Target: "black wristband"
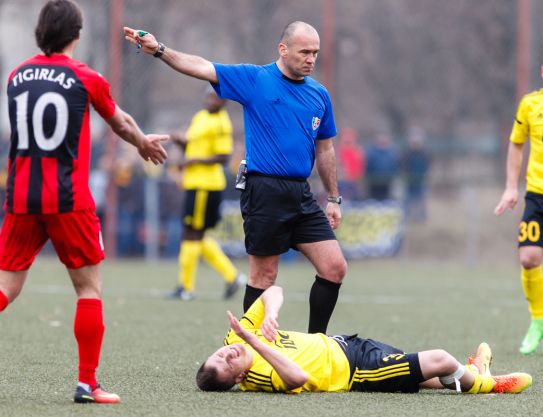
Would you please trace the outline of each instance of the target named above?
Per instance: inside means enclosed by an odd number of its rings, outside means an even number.
[[[152,55],[157,58],[158,58],[162,56],[166,48],[164,44],[160,42],[158,42],[158,47],[157,51]]]

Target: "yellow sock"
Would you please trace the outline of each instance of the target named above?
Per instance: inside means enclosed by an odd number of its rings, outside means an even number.
[[[227,283],[233,283],[238,273],[236,268],[222,250],[219,244],[214,239],[207,237],[205,237],[202,242],[202,253],[203,259],[219,273]]]
[[[493,378],[489,376],[485,376],[481,375],[477,372],[470,368],[466,367],[469,372],[471,372],[474,377],[474,382],[471,388],[466,392],[470,394],[488,393],[492,392],[493,388],[494,388],[495,382]]]
[[[464,365],[466,369],[472,372],[472,373],[476,373],[479,374],[479,370],[478,369],[474,364],[469,364],[469,363]]]
[[[530,269],[521,268],[521,280],[525,296],[528,302],[530,314],[531,313],[533,319],[543,319],[543,271],[541,266]]]
[[[201,253],[202,253],[202,241],[183,241],[180,248],[179,259],[179,282],[187,292],[192,292],[194,289],[196,273]]]

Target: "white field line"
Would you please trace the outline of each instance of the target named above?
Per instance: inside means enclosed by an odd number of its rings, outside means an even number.
[[[446,297],[429,299],[424,293],[417,296],[395,295],[386,294],[388,295],[377,294],[373,295],[355,294],[340,293],[338,304],[361,304],[384,305],[398,305],[441,304],[445,302],[452,302],[458,298],[456,297],[447,300]],[[168,291],[163,289],[152,288],[127,289],[125,288],[106,288],[103,295],[107,298],[113,297],[132,298],[165,298]],[[74,295],[74,291],[72,287],[68,285],[62,285],[30,284],[25,286],[24,292],[28,293],[58,295]],[[520,297],[504,297],[500,298],[493,298],[492,303],[493,306],[514,306],[525,305],[525,300]],[[308,301],[309,293],[296,291],[287,291],[285,294],[285,301],[307,303]],[[210,291],[196,293],[197,300],[207,301],[212,300],[222,300],[222,292],[218,291],[214,292]]]

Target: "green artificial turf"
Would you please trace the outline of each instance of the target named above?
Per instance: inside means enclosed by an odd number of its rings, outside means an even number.
[[[329,330],[329,334],[359,334],[389,343],[409,352],[443,347],[463,362],[481,341],[487,341],[494,351],[493,372],[527,371],[533,375],[534,382],[531,388],[519,395],[458,395],[449,391],[425,391],[417,394],[331,393],[294,395],[232,392],[224,393],[204,393],[196,390],[194,375],[200,363],[221,344],[227,329],[225,310],[229,309],[239,316],[242,309],[242,291],[231,301],[221,301],[224,284],[213,271],[201,265],[197,285],[197,299],[191,302],[163,299],[163,293],[174,287],[177,273],[177,265],[169,260],[149,265],[141,261],[103,262],[102,267],[106,329],[98,378],[105,388],[120,395],[123,403],[116,405],[81,405],[71,402],[77,374],[77,354],[73,331],[75,297],[66,272],[55,259],[40,258],[32,268],[25,288],[17,301],[0,315],[0,416],[197,416],[411,416],[538,415],[543,412],[543,350],[529,357],[521,356],[516,350],[530,320],[515,263],[471,269],[456,265],[411,263],[400,259],[351,263]],[[315,271],[304,261],[297,263],[281,263],[278,283],[285,288],[285,303],[279,321],[282,328],[293,330],[306,330],[308,315],[308,295]],[[240,269],[246,269],[246,262],[239,261]]]

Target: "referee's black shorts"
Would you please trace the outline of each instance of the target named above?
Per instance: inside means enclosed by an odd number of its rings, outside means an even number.
[[[269,256],[282,254],[302,243],[309,243],[336,239],[335,235],[325,214],[314,198],[309,186],[306,180],[301,180],[272,177],[249,173],[245,190],[241,193],[240,203],[241,211],[244,221],[245,245],[247,253],[256,256]]]
[[[406,354],[401,350],[389,345],[370,339],[364,339],[354,336],[332,336],[344,350],[349,362],[351,371],[350,380],[351,391],[377,392],[395,392],[414,393],[419,391],[419,384],[424,381],[419,362],[418,353]]]

